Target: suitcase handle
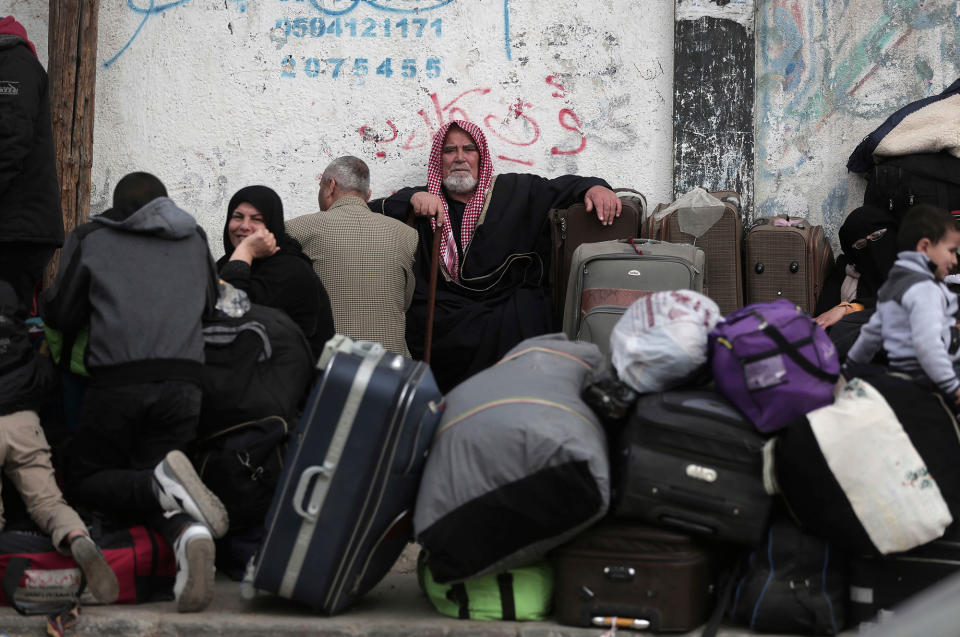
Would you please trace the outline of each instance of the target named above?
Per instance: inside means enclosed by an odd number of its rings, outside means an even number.
[[[304,511],[302,503],[308,487],[313,476],[318,475],[322,477],[328,477],[330,472],[330,467],[325,466],[312,466],[304,470],[301,475],[293,499],[293,507],[297,514],[306,519],[312,522],[316,522],[319,512],[319,504],[311,503]]]

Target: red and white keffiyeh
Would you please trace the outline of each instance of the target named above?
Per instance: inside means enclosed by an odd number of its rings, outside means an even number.
[[[455,125],[471,136],[480,153],[478,182],[475,192],[466,206],[461,224],[461,243],[465,250],[468,246],[476,227],[492,181],[492,164],[486,139],[480,128],[473,123],[463,120],[455,120],[442,126],[434,137],[428,164],[428,191],[441,199],[445,217],[449,221],[449,212],[442,188],[442,151],[447,133],[450,127]],[[459,282],[459,263],[454,236],[449,222],[443,226],[440,250],[442,259],[448,273],[454,281]],[[436,217],[431,222],[432,228],[436,231]]]

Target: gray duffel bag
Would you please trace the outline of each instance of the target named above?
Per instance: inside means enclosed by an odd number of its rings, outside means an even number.
[[[605,435],[596,416],[579,396],[585,375],[603,361],[597,346],[586,342],[569,342],[562,333],[529,339],[515,346],[498,364],[464,381],[446,396],[446,407],[425,468],[414,515],[414,535],[428,553],[428,563],[437,583],[447,583],[528,564],[579,533],[606,514],[609,502],[609,467]]]

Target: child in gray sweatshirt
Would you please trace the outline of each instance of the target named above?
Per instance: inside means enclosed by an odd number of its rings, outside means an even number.
[[[955,402],[960,403],[960,379],[956,370],[960,356],[960,331],[957,326],[958,298],[944,283],[944,279],[956,265],[960,234],[950,213],[934,206],[924,204],[913,207],[902,221],[898,235],[899,253],[886,281],[879,290],[876,310],[848,354],[848,364],[868,363],[881,346],[886,351],[891,368],[908,373],[916,379],[929,382]]]

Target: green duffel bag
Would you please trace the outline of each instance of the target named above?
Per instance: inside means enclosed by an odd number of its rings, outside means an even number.
[[[89,327],[84,327],[79,330],[73,339],[72,344],[66,344],[70,351],[69,360],[63,360],[62,354],[66,340],[62,332],[44,323],[45,337],[51,358],[61,369],[65,369],[74,374],[85,377],[90,376],[84,360],[89,338]]]
[[[527,566],[515,568],[499,573],[486,575],[452,584],[437,585],[421,554],[417,568],[419,584],[439,613],[455,618],[491,621],[543,621],[551,614],[554,589],[554,572],[550,563],[542,560]]]

